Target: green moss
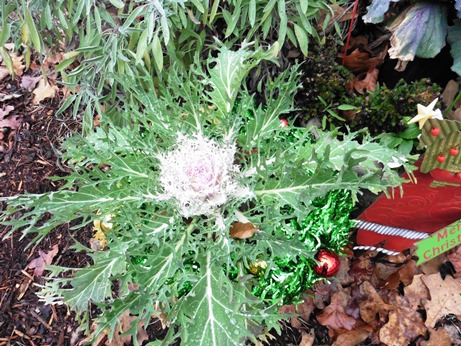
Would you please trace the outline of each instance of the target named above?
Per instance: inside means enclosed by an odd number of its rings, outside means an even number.
[[[337,52],[337,46],[328,44],[322,47],[313,47],[311,56],[302,66],[302,87],[297,96],[297,105],[300,111],[298,115],[299,123],[304,125],[312,118],[319,118],[328,128],[337,127],[345,129],[346,125],[352,130],[367,128],[372,135],[388,132],[399,134],[407,128],[406,121],[416,114],[416,107],[418,103],[426,105],[440,95],[441,87],[436,84],[432,84],[426,79],[411,83],[399,82],[393,90],[379,84],[374,92],[366,92],[362,95],[347,89],[346,85],[354,79],[354,75],[338,63]],[[356,110],[344,112],[337,108],[342,105],[356,106]]]
[[[439,96],[441,89],[437,84],[431,84],[428,80],[425,79],[411,83],[399,82],[393,90],[386,87],[379,87],[373,92],[369,92],[363,95],[356,96],[352,98],[348,97],[345,98],[345,103],[357,106],[359,109],[350,124],[351,130],[356,130],[367,127],[371,134],[377,134],[385,132],[402,133],[407,127],[407,120],[417,114],[417,104],[427,105],[434,99]]]

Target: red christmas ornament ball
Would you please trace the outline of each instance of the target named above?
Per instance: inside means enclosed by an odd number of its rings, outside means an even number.
[[[335,275],[339,271],[340,267],[340,262],[338,254],[329,250],[325,249],[320,249],[314,257],[317,260],[318,264],[313,267],[314,271],[321,277],[330,277]]]

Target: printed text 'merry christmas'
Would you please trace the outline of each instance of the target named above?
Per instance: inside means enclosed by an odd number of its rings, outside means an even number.
[[[461,220],[460,220],[440,230],[432,235],[432,236],[417,243],[417,254],[419,257],[418,265],[419,264],[423,263],[443,253],[456,246],[461,244]]]

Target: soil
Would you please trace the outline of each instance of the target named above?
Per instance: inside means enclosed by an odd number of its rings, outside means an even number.
[[[39,245],[30,248],[30,237],[21,238],[21,234],[16,233],[2,240],[0,251],[0,345],[71,345],[71,339],[79,338],[74,332],[78,327],[73,314],[68,312],[64,306],[46,305],[38,301],[36,284],[44,284],[43,280],[30,275],[26,268],[32,259],[39,257],[39,250],[47,251],[57,244],[60,255],[56,263],[60,265],[81,267],[85,265],[87,260],[86,256],[69,249],[73,242],[68,231],[69,225],[64,225],[55,230]],[[14,130],[3,128],[3,144],[0,156],[0,196],[5,197],[25,193],[42,193],[53,190],[59,186],[59,182],[48,180],[52,176],[61,176],[67,172],[60,162],[58,149],[63,138],[73,130],[78,130],[78,122],[70,118],[57,118],[53,116],[55,109],[59,106],[60,98],[54,99],[35,107],[31,102],[33,95],[19,86],[18,80],[6,79],[0,92],[9,95],[22,95],[7,101],[6,105],[14,107],[14,115],[20,124],[18,128]],[[79,241],[85,242],[92,235],[87,229],[77,234]],[[0,238],[3,239],[9,230],[4,227],[0,229]]]

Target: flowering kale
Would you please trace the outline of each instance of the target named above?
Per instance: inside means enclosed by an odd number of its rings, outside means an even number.
[[[239,167],[234,164],[236,149],[235,144],[225,143],[219,143],[200,134],[190,137],[178,134],[177,147],[170,151],[156,156],[160,161],[160,182],[165,192],[159,199],[172,199],[176,200],[180,214],[185,217],[214,214],[217,208],[226,203],[229,198],[235,197],[242,199],[252,196],[249,190],[238,185]]]

